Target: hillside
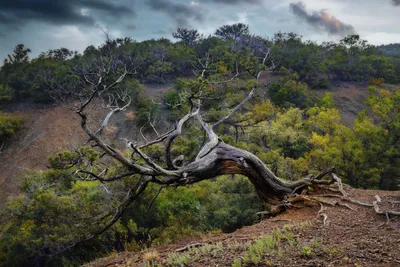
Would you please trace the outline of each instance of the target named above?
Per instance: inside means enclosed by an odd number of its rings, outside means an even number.
[[[21,104],[9,107],[8,114],[21,115],[27,117],[27,121],[23,128],[11,142],[11,144],[4,153],[0,154],[0,203],[0,208],[4,203],[8,196],[13,195],[18,191],[17,186],[19,179],[24,170],[36,169],[37,170],[45,170],[48,163],[48,158],[61,151],[75,148],[83,143],[86,139],[86,135],[81,129],[78,118],[73,111],[62,105],[44,106],[32,104]],[[321,96],[325,93],[332,92],[335,105],[339,110],[342,119],[345,124],[351,125],[359,112],[365,108],[365,101],[368,95],[368,86],[357,83],[347,83],[343,82],[335,85],[330,90],[311,90]],[[137,132],[134,126],[122,116],[117,116],[115,123],[119,126],[111,126],[116,127],[110,133],[110,138],[115,140],[121,137],[131,136]],[[144,94],[149,97],[160,99],[161,95],[172,89],[172,86],[153,86],[145,86]],[[99,102],[95,108],[92,108],[94,118],[92,123],[97,124],[102,119],[101,115],[105,113]],[[264,77],[262,81],[266,83],[277,78]]]
[[[400,219],[376,215],[372,208],[360,207],[349,203],[350,208],[335,206],[336,207],[325,206],[325,213],[328,217],[326,225],[322,223],[322,218],[317,216],[320,206],[316,206],[290,210],[274,218],[264,220],[250,227],[245,227],[230,234],[212,234],[189,237],[169,245],[162,245],[138,252],[125,252],[95,261],[84,266],[88,267],[113,266],[233,266],[234,259],[245,259],[254,244],[263,237],[271,235],[278,239],[273,247],[265,251],[260,264],[238,265],[234,266],[336,266],[391,267],[400,266]],[[400,194],[396,192],[348,189],[349,197],[371,204],[375,195],[379,195],[386,204],[385,209],[400,210]],[[181,265],[177,263],[186,262]]]
[[[8,196],[15,195],[18,191],[18,186],[21,176],[25,170],[45,170],[48,165],[48,158],[64,150],[72,150],[83,144],[86,140],[87,136],[81,128],[79,118],[72,110],[65,106],[61,105],[41,105],[30,102],[11,104],[5,111],[5,114],[19,115],[26,118],[23,128],[9,143],[11,144],[0,155],[0,208],[3,207]],[[115,141],[121,137],[134,136],[138,134],[136,128],[125,115],[116,114],[114,122],[106,132],[107,136]],[[146,86],[144,93],[146,97],[151,97],[156,99],[160,99],[162,94],[171,89],[171,86],[154,86]],[[106,111],[102,108],[101,103],[97,103],[90,111],[93,117],[90,122],[94,127],[99,125]]]
[[[0,203],[4,204],[7,196],[14,194],[17,190],[17,186],[19,178],[24,170],[31,169],[45,169],[47,164],[47,158],[61,151],[78,145],[82,143],[85,137],[84,133],[80,128],[79,123],[66,107],[60,105],[35,109],[36,108],[24,108],[16,107],[14,112],[10,113],[23,115],[28,118],[24,127],[12,141],[11,146],[7,148],[5,152],[0,155],[0,162],[2,163],[0,167]]]
[[[339,111],[342,122],[348,125],[352,125],[357,116],[359,112],[366,108],[365,102],[368,97],[368,85],[359,83],[340,82],[333,85],[331,89],[327,90],[311,90],[321,96],[326,93],[333,92],[333,99],[336,107]]]
[[[8,196],[15,195],[18,191],[18,186],[21,176],[25,170],[45,170],[48,165],[48,158],[62,151],[73,149],[83,144],[87,137],[81,127],[78,119],[74,112],[65,106],[61,105],[44,106],[30,103],[21,103],[8,107],[6,114],[22,115],[26,121],[23,128],[10,142],[10,144],[0,156],[0,195],[0,208],[4,205]],[[95,117],[102,119],[99,115],[103,113],[102,108],[93,110]]]

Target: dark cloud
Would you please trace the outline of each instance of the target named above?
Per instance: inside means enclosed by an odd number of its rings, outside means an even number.
[[[131,6],[119,1],[97,0],[0,0],[0,25],[17,27],[31,21],[43,22],[58,25],[74,25],[79,24],[94,25],[97,20],[97,15],[100,14],[117,18],[130,16],[134,16],[135,13]]]
[[[194,20],[199,22],[203,21],[203,13],[201,9],[198,5],[192,5],[188,4],[188,5],[183,4],[174,2],[170,0],[148,0],[148,4],[153,10],[164,13],[173,18],[176,22],[178,27],[186,27],[190,26],[190,21]]]
[[[126,29],[129,29],[127,30],[133,31],[137,30],[137,26],[134,24],[128,24],[126,25]]]
[[[317,30],[326,32],[332,35],[337,35],[344,36],[355,33],[354,26],[350,25],[344,23],[332,16],[324,10],[317,12],[314,11],[311,15],[306,11],[304,3],[299,2],[297,3],[291,3],[290,6],[291,11],[299,18],[303,20],[313,27]]]
[[[226,4],[235,4],[246,3],[255,4],[259,4],[263,2],[263,0],[205,0],[206,2],[210,2]]]
[[[392,0],[392,4],[395,6],[400,6],[400,0]]]

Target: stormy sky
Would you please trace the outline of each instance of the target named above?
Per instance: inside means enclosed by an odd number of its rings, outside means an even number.
[[[171,38],[171,33],[178,27],[194,28],[207,35],[212,33],[221,25],[241,22],[249,24],[252,32],[264,37],[272,37],[276,31],[295,32],[309,39],[320,42],[324,41],[339,40],[348,34],[357,33],[373,44],[386,44],[400,41],[400,0],[284,0],[280,1],[270,0],[87,0],[0,0],[0,62],[11,52],[16,44],[23,43],[32,50],[31,56],[37,56],[41,51],[64,47],[82,52],[89,45],[99,45],[105,38],[100,28],[107,30],[112,38],[127,37],[138,40],[164,37]]]

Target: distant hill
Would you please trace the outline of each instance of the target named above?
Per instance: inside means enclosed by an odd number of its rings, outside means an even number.
[[[382,52],[386,55],[391,56],[400,56],[400,43],[393,43],[395,44],[391,44],[385,45],[377,46],[377,49]]]

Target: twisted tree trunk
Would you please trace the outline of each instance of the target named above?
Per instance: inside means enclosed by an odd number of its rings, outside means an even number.
[[[220,141],[210,152],[198,160],[185,166],[183,170],[183,176],[186,177],[186,183],[195,183],[199,181],[216,177],[220,175],[229,174],[240,174],[249,178],[260,198],[267,203],[276,204],[284,199],[286,195],[292,193],[295,185],[286,183],[277,178],[258,157],[247,151],[231,146]]]

